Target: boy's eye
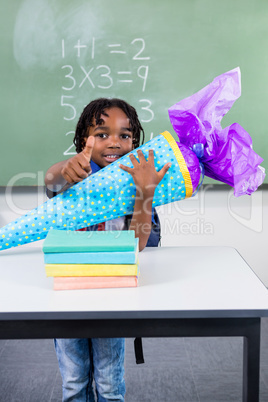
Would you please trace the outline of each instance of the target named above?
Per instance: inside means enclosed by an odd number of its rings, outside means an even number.
[[[95,136],[102,138],[107,138],[107,134],[105,133],[99,133]]]
[[[131,135],[129,134],[122,134],[122,138],[125,139],[131,138]]]

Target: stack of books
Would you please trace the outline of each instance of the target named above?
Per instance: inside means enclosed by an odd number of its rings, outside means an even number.
[[[46,275],[53,278],[54,282],[54,290],[105,288],[124,287],[136,287],[138,284],[139,266],[138,261],[138,239],[135,239],[135,231],[73,231],[57,230],[51,229],[43,243],[43,247]]]

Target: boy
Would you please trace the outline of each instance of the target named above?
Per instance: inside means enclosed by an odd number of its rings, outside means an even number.
[[[49,198],[63,191],[73,184],[81,181],[93,173],[110,164],[140,145],[140,133],[144,134],[135,109],[124,101],[117,99],[110,99],[102,98],[91,102],[84,110],[78,122],[74,139],[77,154],[68,160],[57,163],[48,170],[45,181]],[[95,401],[92,387],[93,369],[98,402],[111,401],[124,401],[125,388],[124,377],[124,338],[100,339],[55,339],[55,346],[63,382],[63,401]],[[133,215],[119,218],[105,222],[105,230],[135,230],[135,237],[139,237],[139,251],[143,250],[145,246],[157,246],[160,239],[160,227],[157,215],[154,209],[152,215],[152,202],[155,189],[171,165],[167,163],[158,173],[155,168],[153,150],[149,151],[148,162],[145,158],[141,150],[137,150],[139,160],[131,153],[130,158],[133,168],[121,165],[120,168],[131,174],[136,186],[136,194]],[[89,227],[83,230],[100,230],[101,224]]]

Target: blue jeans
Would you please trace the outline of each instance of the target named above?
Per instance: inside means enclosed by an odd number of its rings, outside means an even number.
[[[125,339],[121,338],[94,338],[90,339],[54,339],[55,347],[62,379],[63,399],[64,402],[70,401],[81,402],[94,402],[95,400],[92,384],[93,377],[94,378],[96,389],[97,401],[102,402],[111,401],[115,402],[124,401],[125,390],[124,369]]]

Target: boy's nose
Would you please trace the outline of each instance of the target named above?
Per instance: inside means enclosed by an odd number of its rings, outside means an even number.
[[[120,143],[119,138],[115,137],[110,137],[109,146],[111,148],[120,148]]]

